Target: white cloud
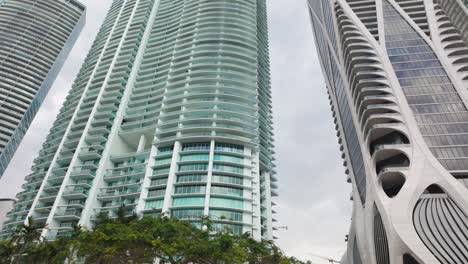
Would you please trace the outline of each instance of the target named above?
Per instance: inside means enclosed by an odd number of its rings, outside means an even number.
[[[310,257],[307,253],[312,253],[340,258],[345,248],[344,238],[347,231],[351,215],[351,204],[349,200],[350,187],[346,182],[333,126],[326,92],[315,49],[305,0],[268,0],[269,11],[273,96],[277,159],[280,194],[277,210],[277,226],[289,226],[288,230],[277,231],[278,242],[287,253],[302,258]],[[29,173],[32,162],[39,150],[89,49],[110,4],[112,0],[81,0],[88,7],[87,24],[61,73],[35,119],[4,176],[0,182],[0,196],[13,197],[19,190],[25,176]]]

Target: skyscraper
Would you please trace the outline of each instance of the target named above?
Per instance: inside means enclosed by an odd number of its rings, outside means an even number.
[[[3,0],[0,4],[0,135],[0,178],[4,172],[39,108],[58,74],[85,23],[85,7],[76,0]]]
[[[353,214],[347,252],[342,263],[375,263],[379,264],[398,263],[468,263],[468,112],[467,108],[468,100],[467,84],[468,78],[468,11],[462,0],[308,0],[318,52],[325,78],[348,179],[352,186]]]
[[[72,226],[76,224],[91,226],[97,215],[103,212],[114,218],[119,207],[124,206],[128,214],[151,215],[164,214],[196,222],[203,216],[210,216],[219,229],[229,228],[236,233],[251,232],[255,238],[272,239],[272,196],[277,196],[273,152],[267,22],[265,0],[114,0],[94,43],[35,163],[13,210],[9,213],[10,219],[2,232],[6,236],[29,216],[48,226],[42,233],[44,237],[53,238],[68,235]]]

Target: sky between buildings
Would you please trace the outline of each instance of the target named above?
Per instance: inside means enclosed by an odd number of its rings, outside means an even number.
[[[277,227],[287,226],[288,230],[280,229],[276,234],[279,245],[290,255],[305,259],[313,259],[317,264],[328,262],[311,257],[311,253],[339,258],[345,251],[345,236],[348,231],[351,216],[350,187],[346,182],[325,87],[314,43],[307,9],[306,0],[268,0],[269,15],[274,121],[280,198],[276,200]],[[81,0],[87,7],[87,24],[61,72],[3,177],[0,181],[0,196],[13,197],[19,192],[25,176],[30,173],[30,168],[42,145],[102,22],[110,5],[113,0]]]

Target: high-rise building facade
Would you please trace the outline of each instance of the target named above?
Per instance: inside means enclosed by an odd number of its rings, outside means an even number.
[[[85,7],[76,0],[2,0],[0,4],[0,135],[0,177],[2,176],[22,139],[59,72],[63,64],[85,24]]]
[[[234,233],[250,232],[257,239],[272,239],[272,196],[277,196],[273,151],[266,0],[114,0],[94,43],[35,163],[14,208],[9,214],[10,218],[2,232],[7,236],[30,215],[38,222],[48,224],[41,235],[52,238],[68,235],[73,225],[92,226],[98,214],[105,213],[114,218],[119,207],[123,206],[128,214],[155,215],[163,214],[196,222],[203,216],[209,216],[219,229],[229,228]]]
[[[308,0],[317,49],[325,79],[348,180],[352,185],[353,214],[351,228],[348,238],[348,249],[342,263],[408,264],[451,263],[468,263],[468,48],[468,10],[461,0]]]

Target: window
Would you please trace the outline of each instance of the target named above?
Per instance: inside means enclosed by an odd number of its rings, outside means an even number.
[[[168,174],[170,169],[170,167],[165,167],[163,168],[154,169],[153,171],[153,175]]]
[[[169,154],[173,152],[173,146],[170,146],[166,147],[162,147],[158,148],[158,155],[162,155]]]
[[[210,210],[209,216],[213,219],[211,220],[225,220],[229,221],[242,222],[243,220],[243,213],[239,212],[230,211],[222,210]]]
[[[180,219],[199,219],[203,217],[204,210],[202,209],[180,209],[176,210],[171,210],[171,216]]]
[[[238,188],[231,187],[213,186],[211,188],[211,193],[214,194],[226,195],[242,197],[243,195],[243,190]]]
[[[212,197],[210,200],[210,206],[217,207],[231,208],[243,210],[243,201],[241,200],[225,198],[220,198]]]
[[[244,147],[239,145],[229,144],[220,143],[216,143],[215,147],[215,151],[231,152],[236,153],[243,154],[244,152]]]
[[[210,143],[192,143],[190,144],[184,144],[182,148],[182,151],[197,151],[204,150],[209,151],[210,149]]]
[[[174,197],[172,205],[175,206],[204,206],[205,197]]]
[[[206,163],[194,163],[196,164],[192,164],[180,165],[179,167],[179,171],[206,171],[208,168],[208,164]]]
[[[222,154],[215,154],[214,157],[214,161],[221,161],[237,163],[243,164],[244,163],[244,159],[241,157],[234,156]]]
[[[194,186],[177,186],[175,189],[175,194],[185,194],[190,193],[203,194],[207,191],[205,186],[197,185]]]
[[[180,175],[177,177],[177,181],[178,183],[187,182],[205,182],[207,178],[208,177],[204,174],[192,174],[188,175]]]
[[[147,201],[145,204],[145,208],[146,210],[151,209],[159,209],[163,207],[163,202],[165,201],[161,199],[159,200]]]
[[[213,170],[216,171],[230,172],[232,173],[243,174],[243,167],[238,166],[228,165],[214,164],[213,166]]]
[[[161,178],[159,179],[153,179],[151,182],[151,186],[166,185],[168,180],[168,178]]]
[[[227,224],[221,223],[215,223],[214,225],[214,229],[218,232],[226,232],[238,235],[242,234],[242,225]]]
[[[165,195],[166,188],[165,190],[165,188],[161,189],[158,189],[149,191],[148,196],[149,198],[156,197],[160,197]]]
[[[181,161],[208,161],[209,159],[209,154],[207,153],[205,154],[194,154],[182,155],[181,157]]]
[[[155,165],[159,165],[170,164],[172,159],[172,157],[169,157],[165,158],[159,158],[155,160]]]
[[[220,175],[216,175],[216,174],[212,176],[212,182],[222,183],[235,184],[239,185],[243,185],[243,178],[239,177],[230,176]]]

